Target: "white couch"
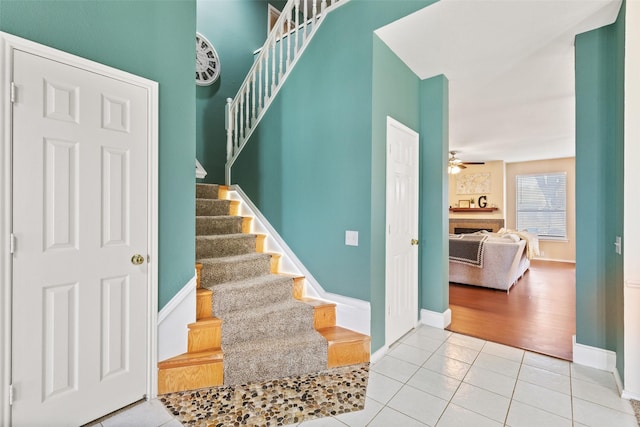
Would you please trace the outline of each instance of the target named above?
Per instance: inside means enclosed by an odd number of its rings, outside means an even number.
[[[449,282],[486,287],[508,291],[527,270],[530,264],[526,249],[527,241],[519,239],[515,241],[519,237],[512,235],[497,235],[491,234],[484,243],[483,267],[477,267],[449,260]]]

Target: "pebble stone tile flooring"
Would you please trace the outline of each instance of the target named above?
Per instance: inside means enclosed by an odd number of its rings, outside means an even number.
[[[420,326],[393,346],[385,356],[371,365],[364,410],[301,422],[299,426],[328,427],[390,426],[475,427],[509,426],[514,427],[584,427],[638,427],[630,401],[619,398],[613,374],[518,349],[426,326]],[[101,422],[102,426],[171,427],[181,426],[159,400],[151,400]]]
[[[297,424],[305,420],[363,410],[364,408],[369,367],[369,363],[332,369],[327,371],[239,386],[230,386],[167,394],[158,398],[179,421],[188,426],[199,427],[245,425],[273,426]]]

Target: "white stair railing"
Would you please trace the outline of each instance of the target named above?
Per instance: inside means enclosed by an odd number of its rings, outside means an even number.
[[[235,97],[227,99],[226,114],[227,146],[227,161],[225,169],[225,178],[227,186],[231,184],[231,168],[249,138],[310,40],[328,12],[349,0],[289,0],[283,8],[279,17],[256,58],[253,65]]]

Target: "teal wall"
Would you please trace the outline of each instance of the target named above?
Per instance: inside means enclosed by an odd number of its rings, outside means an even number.
[[[194,159],[195,153],[195,130],[194,37],[196,25],[196,0],[146,0],[134,1],[46,0],[16,1],[0,0],[0,30],[9,33],[157,81],[160,89],[159,128],[159,261],[159,308],[163,307],[194,275],[195,244],[194,240],[195,218]]]
[[[419,130],[419,81],[372,33],[376,29],[427,5],[432,1],[375,1],[353,0],[329,15],[299,61],[234,166],[232,177],[266,216],[313,275],[327,291],[370,301],[372,305],[372,350],[377,350],[384,342],[384,241],[379,226],[384,223],[384,154],[380,151],[384,139],[387,114]],[[359,231],[359,247],[344,246],[345,229]]]
[[[623,257],[614,253],[615,236],[623,236],[623,176],[624,121],[624,5],[615,24],[576,36],[576,209],[579,214],[576,221],[576,339],[578,343],[617,352],[617,366],[620,376],[624,379],[623,304]]]
[[[420,205],[420,264],[420,303],[422,308],[438,313],[442,313],[449,308],[449,264],[448,260],[449,246],[449,216],[448,173],[446,167],[448,160],[449,141],[448,92],[448,81],[444,74],[422,81],[420,86],[421,138],[421,158],[420,185],[423,190]],[[443,254],[443,256],[433,256],[436,254]]]
[[[377,349],[383,346],[385,342],[385,253],[386,238],[385,234],[386,222],[386,149],[387,115],[419,133],[420,120],[418,108],[419,104],[419,79],[377,36],[373,34],[372,110],[371,160],[371,225],[368,231],[371,235],[370,254],[370,300],[372,317],[371,321],[372,337],[372,349]]]
[[[220,78],[213,85],[196,88],[196,156],[208,173],[204,181],[212,183],[224,183],[226,155],[225,107],[227,98],[234,98],[253,63],[255,50],[263,46],[267,36],[267,12],[269,3],[281,10],[287,0],[197,0],[197,30],[213,44],[220,58],[221,70]]]

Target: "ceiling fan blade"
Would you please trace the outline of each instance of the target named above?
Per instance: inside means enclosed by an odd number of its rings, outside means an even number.
[[[462,162],[463,164],[468,165],[483,165],[486,163],[484,162]]]

